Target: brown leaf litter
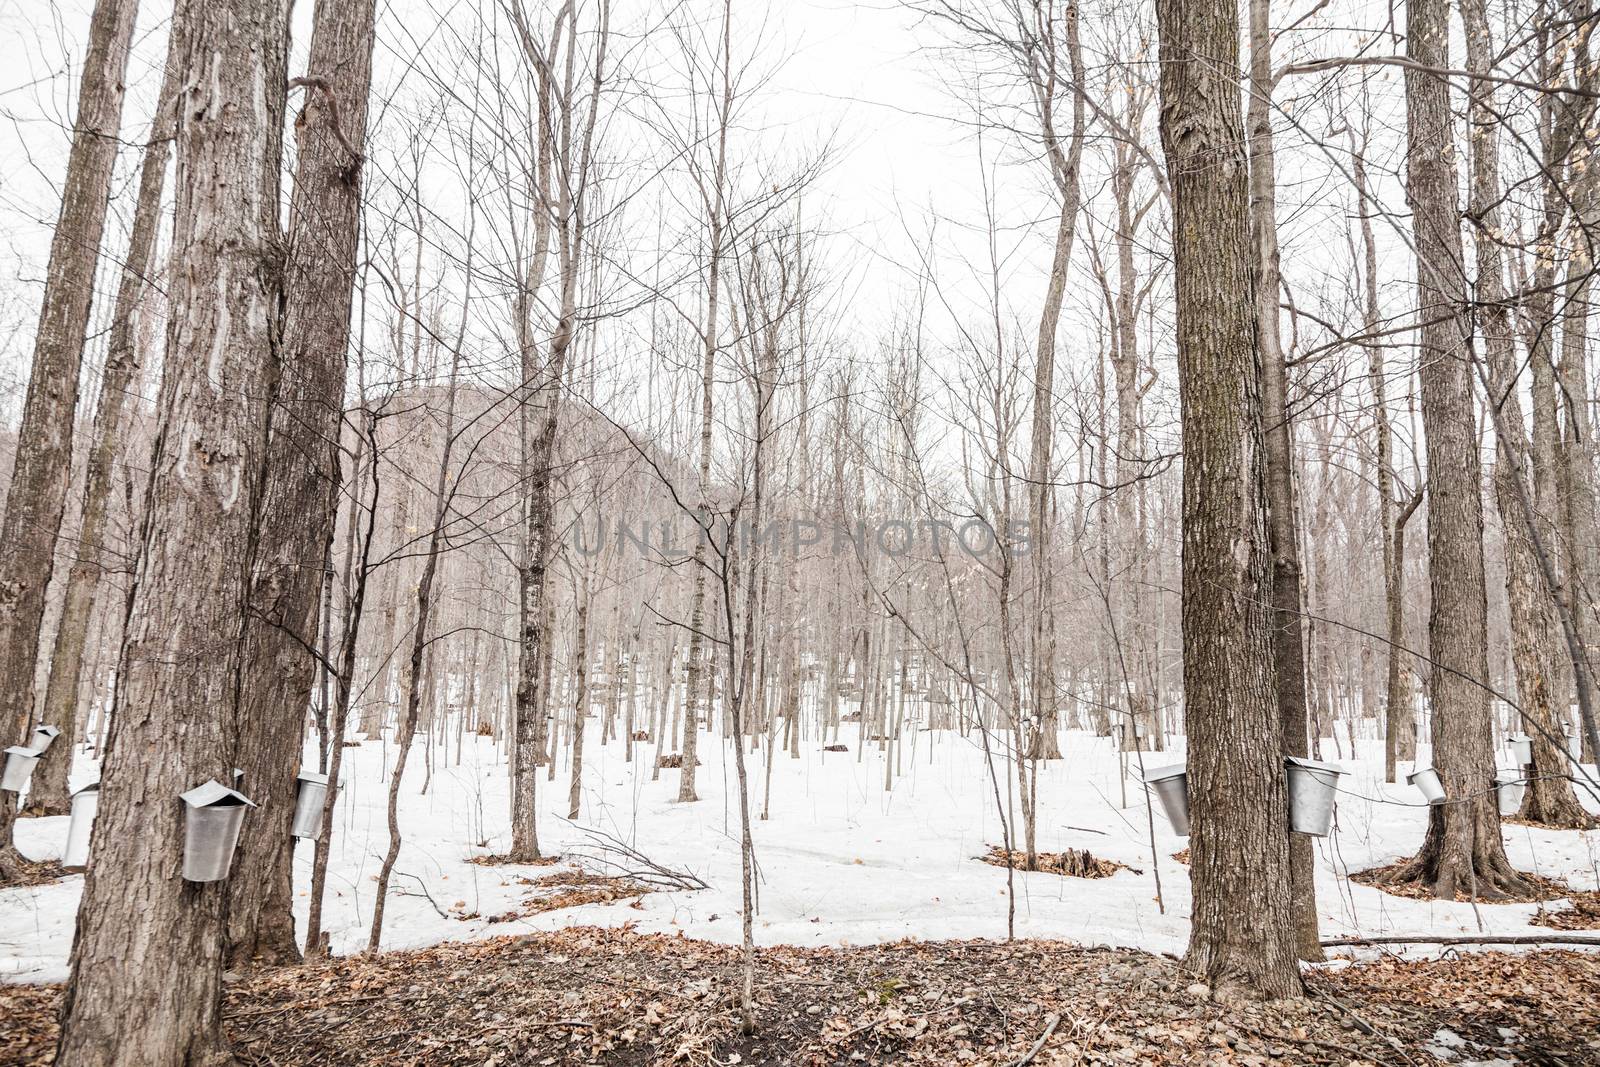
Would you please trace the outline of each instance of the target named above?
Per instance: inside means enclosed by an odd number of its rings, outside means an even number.
[[[1356,883],[1378,889],[1391,895],[1420,900],[1437,900],[1428,884],[1415,881],[1390,882],[1386,879],[1394,871],[1409,864],[1410,859],[1387,865],[1350,873],[1348,878]],[[1563,882],[1527,872],[1519,872],[1524,880],[1533,885],[1533,892],[1525,894],[1500,895],[1490,899],[1479,898],[1478,904],[1542,903],[1572,896],[1575,891]],[[1457,888],[1455,901],[1466,902],[1473,900],[1469,885]]]
[[[1052,873],[1064,876],[1095,879],[1109,877],[1122,870],[1130,870],[1137,874],[1143,872],[1119,862],[1095,857],[1087,850],[1069,849],[1059,853],[1036,852],[1037,865],[1031,868],[1027,866],[1027,853],[1023,850],[1013,850],[1009,854],[1002,846],[991,845],[984,856],[978,857],[985,863],[1004,868],[1008,866],[1017,870]]]
[[[866,947],[761,949],[757,963],[755,1032],[744,1036],[738,1023],[739,948],[661,935],[580,927],[556,932],[321,961],[243,974],[226,985],[225,1026],[239,1064],[506,1067],[513,1065],[835,1065],[864,1064],[1014,1065],[1024,1060],[1045,1067],[1090,1064],[1395,1067],[1446,1062],[1429,1049],[1448,1052],[1456,1063],[1500,1057],[1528,1064],[1600,1064],[1600,956],[1568,952],[1460,954],[1435,962],[1382,961],[1310,971],[1308,998],[1289,1002],[1219,1002],[1174,959],[1131,950],[1090,948],[1057,942],[904,942]],[[0,1064],[47,1064],[52,1056],[59,986],[0,986]]]
[[[535,879],[521,878],[516,880],[524,885],[559,890],[525,898],[519,908],[489,917],[487,921],[494,923],[510,921],[546,912],[587,905],[612,903],[637,898],[654,891],[654,887],[625,877],[607,875],[580,869],[555,872]]]
[[[16,888],[35,887],[50,884],[60,880],[71,873],[54,860],[40,861],[24,860],[14,867],[16,878],[2,882],[5,888]]]
[[[1568,896],[1570,903],[1564,907],[1548,909],[1542,906],[1529,921],[1533,925],[1568,931],[1600,929],[1600,892],[1588,891],[1569,891]]]

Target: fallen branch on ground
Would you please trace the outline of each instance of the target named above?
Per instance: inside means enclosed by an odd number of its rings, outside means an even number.
[[[1483,935],[1464,936],[1404,936],[1352,937],[1325,939],[1319,942],[1322,947],[1337,947],[1394,944],[1438,944],[1442,945],[1465,944],[1600,945],[1600,936]]]

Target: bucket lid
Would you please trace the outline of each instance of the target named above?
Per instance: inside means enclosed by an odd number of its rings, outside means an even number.
[[[1286,757],[1286,762],[1292,766],[1315,771],[1320,771],[1340,775],[1347,773],[1343,767],[1337,764],[1312,760],[1303,757]]]
[[[40,724],[34,728],[34,734],[43,734],[52,739],[60,734],[60,730],[52,725],[44,724]]]
[[[24,746],[17,745],[8,747],[4,749],[4,753],[9,756],[13,755],[36,759],[40,757],[42,753],[38,750]]]
[[[101,786],[100,779],[96,779],[70,793],[73,798],[83,794],[99,791]]]
[[[1515,743],[1518,742],[1531,741],[1532,739],[1528,735],[1521,733],[1508,735],[1508,741]]]
[[[1147,784],[1176,777],[1186,774],[1186,763],[1159,768],[1146,770],[1142,778]]]
[[[1420,776],[1425,774],[1436,773],[1432,767],[1417,768],[1406,776],[1406,780],[1408,784],[1412,784]]]
[[[1520,771],[1512,769],[1497,769],[1495,778],[1497,785],[1502,784],[1517,784],[1525,782],[1526,780]]]
[[[245,804],[252,807],[257,806],[240,792],[228,788],[213,780],[207,782],[180,795],[180,800],[193,807],[206,807],[220,804],[233,805]]]
[[[329,775],[314,771],[304,770],[297,775],[297,781],[301,781],[321,785],[326,785],[329,780]]]

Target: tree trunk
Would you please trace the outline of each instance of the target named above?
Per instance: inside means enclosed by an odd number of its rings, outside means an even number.
[[[589,579],[586,572],[576,606],[575,662],[574,669],[574,721],[571,745],[571,758],[568,805],[568,820],[576,820],[580,813],[583,755],[589,699],[588,666],[588,624],[591,602]],[[606,659],[610,660],[613,650],[608,648]],[[608,673],[613,673],[608,662]]]
[[[63,730],[36,771],[29,809],[36,814],[62,814],[67,810],[67,781],[78,740],[75,729],[86,644],[104,569],[109,562],[103,544],[117,461],[124,437],[125,401],[136,385],[140,368],[137,332],[160,223],[162,198],[173,130],[173,103],[179,80],[178,72],[169,67],[164,75],[141,167],[128,248],[123,264],[110,330],[85,478],[77,555],[70,570],[53,652],[41,720]]]
[[[1408,121],[1407,192],[1415,234],[1420,356],[1420,396],[1426,444],[1430,592],[1429,644],[1432,663],[1430,686],[1433,764],[1452,803],[1431,806],[1426,839],[1418,855],[1392,873],[1394,881],[1424,882],[1437,896],[1452,900],[1458,891],[1489,898],[1524,885],[1505,857],[1493,784],[1495,771],[1488,697],[1486,598],[1480,470],[1468,343],[1452,120],[1447,84],[1435,73],[1409,67],[1405,72]],[[1426,69],[1449,67],[1449,0],[1414,0],[1407,8],[1407,55]]]
[[[1218,0],[1160,0],[1157,6],[1161,67],[1161,133],[1172,187],[1183,454],[1183,655],[1193,832],[1191,838],[1193,914],[1187,961],[1219,989],[1280,998],[1300,994],[1287,826],[1287,789],[1272,655],[1271,558],[1263,487],[1260,364],[1256,341],[1244,129],[1235,79],[1239,66],[1239,26],[1235,5]]]
[[[279,175],[287,45],[287,10],[281,0],[221,0],[178,7],[169,64],[189,73],[178,107],[176,224],[160,426],[151,460],[149,492],[96,827],[63,1005],[58,1062],[83,1067],[124,1063],[131,1048],[144,1063],[193,1065],[227,1061],[219,1025],[227,884],[183,882],[179,876],[184,833],[179,794],[210,779],[228,784],[239,748],[234,709],[253,546],[252,539],[275,373],[273,317],[281,299],[282,243],[279,231]]]
[[[54,230],[27,391],[0,532],[0,747],[27,741],[33,709],[35,672],[48,585],[72,474],[72,446],[82,357],[119,136],[125,74],[138,0],[97,0],[92,15],[60,213]],[[17,794],[0,792],[0,886],[13,879],[20,858],[12,843]],[[70,738],[57,746],[69,762],[72,746]]]
[[[1293,477],[1294,459],[1293,432],[1288,411],[1288,375],[1279,332],[1279,254],[1276,219],[1275,151],[1271,120],[1272,71],[1269,0],[1251,0],[1249,8],[1250,55],[1249,138],[1251,217],[1255,268],[1265,473],[1269,540],[1272,554],[1273,652],[1275,665],[1277,706],[1282,725],[1285,757],[1304,757],[1308,754],[1305,651],[1303,647],[1300,558]],[[1309,835],[1290,834],[1289,841],[1295,929],[1301,959],[1320,962],[1324,957],[1319,940],[1312,843]]]
[[[1061,758],[1054,667],[1047,646],[1052,599],[1050,521],[1054,424],[1056,335],[1064,299],[1080,205],[1080,169],[1086,120],[1083,95],[1086,80],[1079,41],[1079,11],[1076,3],[1069,1],[1063,18],[1072,86],[1072,128],[1064,146],[1055,127],[1053,82],[1062,74],[1054,68],[1054,40],[1047,50],[1048,75],[1037,73],[1034,77],[1048,77],[1049,84],[1035,86],[1044,144],[1059,202],[1053,261],[1037,331],[1028,482],[1028,540],[1033,573],[1030,606],[1030,672],[1034,725],[1028,744],[1033,759]]]
[[[229,960],[275,963],[298,960],[293,913],[293,818],[305,721],[316,674],[315,647],[326,552],[336,522],[341,474],[341,438],[350,316],[359,231],[361,160],[350,151],[364,144],[373,41],[374,0],[318,0],[312,32],[306,102],[296,122],[297,168],[291,204],[281,355],[282,376],[275,404],[242,668],[238,718],[241,728],[239,761],[261,807],[243,833],[229,906]]]

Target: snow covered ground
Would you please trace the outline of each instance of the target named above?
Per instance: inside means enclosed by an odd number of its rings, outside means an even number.
[[[666,768],[650,782],[651,744],[636,745],[637,763],[625,763],[620,740],[601,747],[593,720],[587,740],[581,821],[566,823],[567,767],[560,764],[555,782],[540,781],[541,841],[547,852],[569,853],[589,844],[579,824],[602,828],[662,864],[692,870],[712,886],[705,891],[650,894],[639,903],[596,904],[490,924],[536,891],[518,881],[553,869],[469,864],[470,857],[503,851],[509,840],[507,767],[488,738],[469,738],[465,752],[435,766],[426,794],[421,747],[411,759],[400,807],[405,842],[391,890],[382,944],[390,949],[578,924],[618,925],[731,942],[739,938],[740,865],[733,750],[702,740],[697,804],[675,804],[678,772]],[[1006,930],[1006,871],[976,859],[1002,836],[979,738],[923,732],[905,741],[900,774],[886,792],[882,758],[873,743],[859,762],[853,725],[840,736],[850,751],[827,754],[809,740],[798,759],[780,753],[772,770],[771,817],[753,829],[762,879],[755,930],[758,944],[856,944],[906,938],[1001,938]],[[1139,869],[1097,881],[1018,873],[1017,934],[1181,953],[1187,937],[1188,870],[1170,857],[1185,845],[1157,809],[1154,842],[1166,912],[1158,908],[1143,793],[1130,778],[1124,809],[1116,754],[1109,739],[1073,731],[1063,736],[1063,759],[1042,766],[1039,849],[1084,848]],[[1411,854],[1421,839],[1427,813],[1414,789],[1383,784],[1380,752],[1363,744],[1363,761],[1346,760],[1335,835],[1317,840],[1318,898],[1324,935],[1477,932],[1532,933],[1533,904],[1473,905],[1403,899],[1352,883],[1342,875]],[[348,749],[324,919],[335,953],[357,952],[367,940],[378,868],[386,845],[384,743],[369,741]],[[42,982],[64,979],[82,877],[73,876],[53,885],[0,891],[0,978]],[[1600,832],[1544,831],[1507,825],[1504,837],[1515,865],[1587,889],[1600,888]],[[35,860],[59,856],[68,819],[21,820],[17,843]],[[298,843],[295,874],[302,931],[313,846]],[[759,752],[748,759],[756,813],[760,811],[766,756]],[[1150,754],[1148,766],[1174,762],[1164,754]]]

